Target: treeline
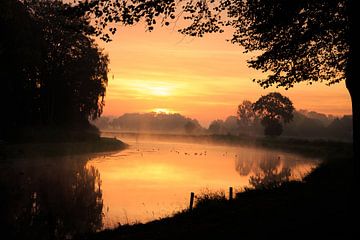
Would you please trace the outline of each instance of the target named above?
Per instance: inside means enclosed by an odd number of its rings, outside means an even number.
[[[284,126],[284,130],[281,136],[301,138],[326,139],[330,139],[346,141],[352,141],[352,116],[348,115],[345,115],[341,117],[336,117],[331,115],[327,115],[311,111],[311,112],[304,110],[297,111],[294,111],[292,121]],[[210,123],[208,130],[209,134],[219,134],[242,135],[263,136],[264,134],[263,126],[261,126],[260,121],[255,121],[253,125],[247,126],[239,125],[236,116],[230,116],[224,120],[215,120]]]
[[[33,135],[45,128],[47,133],[52,129],[56,128],[58,133],[63,133],[65,129],[84,131],[84,129],[92,129],[88,120],[98,118],[102,112],[107,82],[108,64],[109,60],[95,42],[94,38],[96,31],[91,25],[91,19],[82,11],[75,6],[58,1],[38,1],[2,0],[0,4],[0,28],[1,32],[0,45],[0,73],[2,87],[0,97],[3,108],[0,120],[0,139],[11,140],[24,139],[25,135]]]
[[[180,114],[176,113],[170,113],[172,114],[149,112],[151,113],[127,113],[120,116],[112,119],[108,117],[101,117],[93,122],[96,126],[102,130],[112,130],[124,132],[132,132],[155,133],[190,134],[200,134],[205,132],[205,129],[201,126],[197,120],[185,117]]]
[[[264,128],[258,120],[254,125],[247,127],[243,127],[239,122],[237,116],[230,116],[223,120],[215,120],[211,122],[208,128],[202,127],[197,120],[188,118],[177,113],[173,114],[168,114],[162,113],[158,114],[154,113],[127,113],[117,118],[101,117],[93,122],[96,126],[102,130],[112,131],[131,132],[163,133],[178,134],[208,134],[231,135],[241,135],[264,136]],[[293,121],[284,126],[284,131],[282,136],[301,138],[320,138],[347,141],[351,141],[352,137],[352,116],[337,117],[312,111],[300,110],[294,112]],[[188,127],[193,124],[193,128]]]

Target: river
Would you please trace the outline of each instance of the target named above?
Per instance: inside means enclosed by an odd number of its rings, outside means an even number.
[[[49,238],[65,238],[74,234],[114,227],[120,224],[145,222],[168,216],[189,206],[190,192],[194,192],[196,197],[207,192],[223,192],[227,197],[229,187],[233,187],[235,192],[243,191],[245,187],[253,187],[249,182],[251,176],[257,176],[261,179],[270,175],[276,176],[283,172],[288,173],[289,179],[301,179],[318,164],[319,160],[281,151],[250,147],[209,144],[171,140],[158,140],[121,135],[121,139],[130,145],[128,149],[118,152],[36,159],[19,159],[0,163],[0,174],[2,225],[15,234],[28,231],[27,236],[34,238],[41,237],[45,239],[43,229],[51,229],[45,231]]]
[[[116,153],[91,159],[86,166],[95,168],[100,172],[104,205],[104,227],[112,227],[121,224],[144,222],[168,216],[189,206],[190,192],[200,195],[207,192],[222,192],[227,196],[229,187],[233,187],[235,192],[242,191],[246,187],[250,187],[249,182],[250,177],[256,175],[263,176],[265,172],[269,170],[273,173],[279,173],[284,169],[291,169],[290,179],[302,179],[317,164],[319,160],[304,157],[294,154],[271,150],[252,147],[229,146],[169,140],[155,140],[150,138],[122,137],[130,146],[129,149]]]

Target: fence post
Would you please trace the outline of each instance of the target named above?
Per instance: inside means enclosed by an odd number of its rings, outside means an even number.
[[[191,192],[190,197],[190,204],[189,209],[191,212],[193,208],[194,198],[194,192]]]
[[[231,187],[229,187],[229,201],[232,201],[233,199],[233,188]]]

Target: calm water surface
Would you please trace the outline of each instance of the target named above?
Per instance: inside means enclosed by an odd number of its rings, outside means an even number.
[[[278,173],[285,168],[289,168],[291,172],[290,179],[302,179],[319,161],[288,153],[248,147],[236,147],[168,141],[158,141],[147,139],[124,138],[126,142],[130,144],[130,148],[121,152],[94,158],[87,163],[87,167],[93,167],[99,171],[102,183],[101,187],[104,201],[104,227],[110,227],[125,223],[144,222],[170,215],[177,211],[188,207],[190,192],[197,194],[209,191],[226,191],[231,186],[238,192],[249,185],[249,177],[255,174],[261,174],[269,168]]]
[[[145,222],[163,217],[188,207],[190,191],[197,195],[207,191],[226,191],[231,185],[237,192],[248,186],[250,176],[257,175],[262,176],[268,171],[277,173],[284,169],[290,169],[292,179],[300,179],[320,162],[316,159],[306,158],[298,155],[275,151],[245,147],[236,147],[169,141],[157,141],[145,138],[121,137],[131,146],[127,149],[119,152],[93,155],[81,155],[40,159],[19,159],[15,161],[2,161],[0,165],[1,217],[1,226],[14,235],[22,234],[35,239],[65,239],[77,234],[133,222]]]

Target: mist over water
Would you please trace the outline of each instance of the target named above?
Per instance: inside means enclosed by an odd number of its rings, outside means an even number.
[[[1,225],[15,236],[30,236],[35,239],[42,235],[46,239],[62,239],[79,234],[136,222],[146,222],[168,216],[189,206],[190,191],[197,196],[204,192],[223,191],[228,195],[228,188],[233,187],[236,192],[248,187],[251,176],[260,176],[265,177],[270,173],[279,173],[289,169],[289,179],[301,179],[319,163],[319,159],[312,159],[293,154],[277,151],[247,147],[218,145],[207,143],[187,142],[183,139],[175,140],[155,139],[148,136],[107,134],[120,138],[130,145],[128,149],[118,152],[87,155],[87,154],[50,158],[32,159],[22,159],[0,163],[0,187],[2,191],[2,207]]]
[[[170,215],[177,211],[188,207],[190,192],[195,192],[196,195],[209,191],[223,191],[227,192],[229,187],[232,187],[241,192],[245,187],[250,187],[249,180],[251,176],[260,175],[268,170],[280,172],[284,169],[291,169],[289,179],[301,179],[320,162],[316,159],[312,159],[293,154],[278,151],[247,147],[206,144],[201,144],[194,142],[186,142],[182,139],[177,140],[155,140],[148,136],[121,134],[121,138],[130,145],[129,149],[106,156],[94,158],[87,163],[87,167],[93,167],[99,170],[101,176],[104,205],[104,227],[112,227],[121,224],[149,221]],[[116,137],[116,133],[111,135]]]

